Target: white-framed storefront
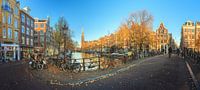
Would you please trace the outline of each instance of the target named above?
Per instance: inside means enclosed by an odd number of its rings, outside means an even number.
[[[168,44],[161,44],[160,47],[160,51],[161,53],[163,49],[166,55],[168,53],[169,45]]]
[[[3,53],[4,57],[4,58],[8,58],[14,60],[20,60],[20,56],[21,58],[20,53],[20,46],[17,44],[0,44],[1,48],[1,53]],[[11,52],[12,53],[11,57],[8,57],[8,52]]]

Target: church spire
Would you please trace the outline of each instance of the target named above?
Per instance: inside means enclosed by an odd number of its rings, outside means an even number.
[[[84,41],[85,43],[84,36],[84,29],[82,27],[81,32],[82,30],[81,41],[81,47],[83,50],[84,46]]]

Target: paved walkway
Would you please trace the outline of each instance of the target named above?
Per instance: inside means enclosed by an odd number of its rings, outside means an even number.
[[[116,74],[116,75],[89,83],[85,83],[80,85],[75,86],[69,85],[52,85],[48,84],[48,82],[44,83],[42,78],[39,79],[35,77],[28,71],[27,70],[27,65],[23,64],[24,65],[10,67],[6,69],[1,70],[2,68],[0,67],[0,80],[1,78],[0,85],[0,89],[19,89],[17,90],[28,89],[36,90],[40,89],[45,90],[53,89],[70,90],[70,89],[75,90],[191,90],[192,88],[192,81],[184,61],[183,59],[176,56],[171,56],[173,57],[169,59],[167,56],[156,56],[158,57],[148,58],[140,61],[138,60],[133,67],[131,67],[127,70]]]

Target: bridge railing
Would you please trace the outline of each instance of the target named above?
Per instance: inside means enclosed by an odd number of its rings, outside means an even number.
[[[183,51],[182,49],[181,56],[187,59],[189,59],[193,61],[193,63],[198,64],[200,64],[200,52],[199,51],[195,51],[191,49],[185,48]]]
[[[77,69],[74,67],[79,67],[80,72],[81,71],[96,70],[111,68],[117,67],[119,65],[126,64],[127,62],[131,62],[131,61],[140,59],[146,57],[150,57],[161,54],[162,53],[154,52],[149,52],[147,53],[142,55],[140,54],[134,53],[136,54],[128,55],[125,54],[121,55],[114,55],[110,54],[101,56],[100,55],[93,57],[86,58],[72,59],[66,59],[66,61],[63,60],[65,59],[56,59],[58,58],[51,59],[51,62],[49,63],[53,63],[52,64],[57,66],[58,68],[62,68],[63,63],[64,64],[66,65],[70,65],[73,67],[67,67],[69,68],[65,67],[65,68],[70,69]],[[70,63],[71,64],[66,64],[66,63]]]

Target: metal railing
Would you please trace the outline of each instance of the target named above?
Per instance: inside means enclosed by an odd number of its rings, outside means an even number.
[[[192,59],[194,62],[192,63],[199,64],[200,64],[200,52],[199,51],[195,51],[190,49],[185,48],[187,49],[185,49],[181,52],[181,56],[188,59]]]
[[[107,56],[103,56],[105,57],[99,56],[87,58],[71,59],[67,59],[66,61],[63,59],[52,58],[49,60],[51,64],[56,66],[62,70],[67,70],[79,72],[82,71],[95,70],[99,70],[104,69],[113,68],[119,64],[126,64],[127,62],[131,62],[131,61],[140,59],[146,57],[150,57],[162,54],[159,52],[147,52],[149,53],[145,53],[147,54],[141,57],[141,55],[136,53],[137,54],[129,55],[131,56],[126,55],[114,56],[115,55]]]

